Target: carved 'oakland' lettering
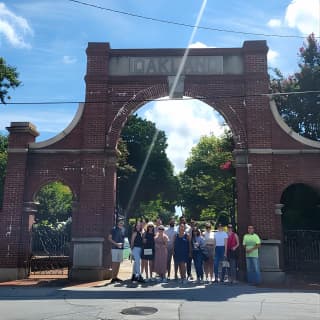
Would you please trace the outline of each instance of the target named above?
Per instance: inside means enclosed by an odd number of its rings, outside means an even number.
[[[182,61],[182,57],[122,57],[121,60],[117,59],[117,66],[112,67],[112,58],[111,61],[111,73],[116,74],[147,75],[172,75],[176,74]],[[223,73],[223,56],[191,56],[187,58],[182,74],[219,74]]]

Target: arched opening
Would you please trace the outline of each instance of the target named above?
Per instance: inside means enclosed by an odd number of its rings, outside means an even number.
[[[73,194],[70,188],[66,185],[59,181],[54,181],[42,186],[36,194],[34,198],[37,205],[37,211],[34,218],[35,221],[32,227],[31,244],[30,276],[38,278],[45,277],[68,277],[69,265],[70,265],[72,226],[72,218]]]
[[[320,267],[320,196],[319,192],[310,186],[302,183],[293,184],[286,188],[281,197],[281,203],[283,204],[282,213],[282,224],[284,235],[284,248],[285,266],[288,271],[297,271],[302,272],[319,271]]]
[[[320,230],[320,194],[314,189],[306,184],[298,183],[289,186],[283,193],[280,202],[284,205],[282,209],[283,214],[282,217],[282,225],[284,230]]]
[[[225,118],[211,106],[199,100],[189,98],[178,100],[171,100],[165,97],[133,108],[130,113],[134,113],[125,124],[123,128],[120,141],[126,141],[129,150],[120,150],[122,155],[126,151],[129,155],[134,153],[134,148],[139,148],[139,144],[146,143],[144,152],[135,155],[136,159],[130,159],[129,163],[137,171],[132,174],[132,179],[119,172],[118,168],[117,190],[116,195],[118,212],[122,215],[126,215],[126,209],[147,153],[146,149],[151,145],[154,134],[159,135],[156,140],[156,150],[162,143],[164,148],[159,151],[158,160],[163,153],[168,154],[169,166],[173,179],[177,179],[176,182],[180,192],[181,175],[185,174],[198,182],[198,186],[202,185],[202,196],[197,195],[191,199],[181,199],[181,194],[172,194],[177,190],[172,190],[171,204],[171,212],[167,212],[168,218],[176,213],[186,213],[188,218],[192,218],[198,220],[220,222],[225,224],[229,222],[236,223],[236,185],[232,154],[235,145],[233,135],[225,122]],[[154,172],[147,171],[151,168],[147,166],[142,174],[139,189],[145,183],[149,183],[144,192],[138,190],[136,198],[139,199],[139,192],[145,195],[154,191],[155,185],[149,184],[153,177]],[[140,213],[145,210],[152,210],[151,202],[143,208],[137,206],[135,202],[130,204],[130,210]],[[214,194],[224,195],[223,201],[212,201]],[[215,184],[207,181],[215,176],[219,181]],[[166,216],[160,212],[154,212],[155,216],[159,215]],[[192,154],[192,148],[200,149]],[[149,162],[155,161],[151,154]],[[154,207],[155,210],[167,208]],[[155,165],[159,170],[160,162]],[[195,194],[189,190],[189,195]],[[118,149],[122,145],[118,143]],[[185,166],[186,162],[190,165]],[[188,208],[183,206],[187,204]]]

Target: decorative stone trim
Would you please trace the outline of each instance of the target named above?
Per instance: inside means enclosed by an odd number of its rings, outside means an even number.
[[[284,207],[284,204],[280,204],[282,203],[278,204],[275,204],[275,214],[278,215],[282,215],[283,213],[281,209]]]
[[[316,141],[303,137],[300,135],[287,125],[281,116],[274,100],[270,99],[270,108],[275,120],[283,131],[284,131],[290,136],[297,141],[303,144],[316,148],[320,148],[320,142]]]
[[[77,111],[74,118],[73,119],[69,125],[61,132],[57,135],[51,138],[44,141],[32,143],[29,144],[29,148],[32,149],[37,149],[46,147],[61,140],[71,132],[79,122],[84,110],[85,105],[84,103],[80,103]]]

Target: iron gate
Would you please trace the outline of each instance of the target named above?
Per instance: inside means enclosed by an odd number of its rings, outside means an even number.
[[[69,257],[70,251],[71,236],[69,232],[65,232],[57,229],[58,230],[45,226],[37,226],[32,229],[32,255],[29,260],[29,270],[31,276],[58,276],[68,277],[70,266],[70,261]]]
[[[287,271],[292,271],[315,272],[320,270],[320,231],[316,230],[289,230],[284,232],[284,250],[285,266]]]

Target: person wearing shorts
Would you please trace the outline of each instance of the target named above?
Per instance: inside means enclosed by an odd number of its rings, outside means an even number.
[[[123,281],[122,280],[118,278],[119,268],[120,270],[120,265],[123,260],[124,238],[124,222],[123,220],[119,220],[116,226],[112,228],[112,229],[108,237],[109,242],[112,244],[112,278],[111,283],[119,282]]]

